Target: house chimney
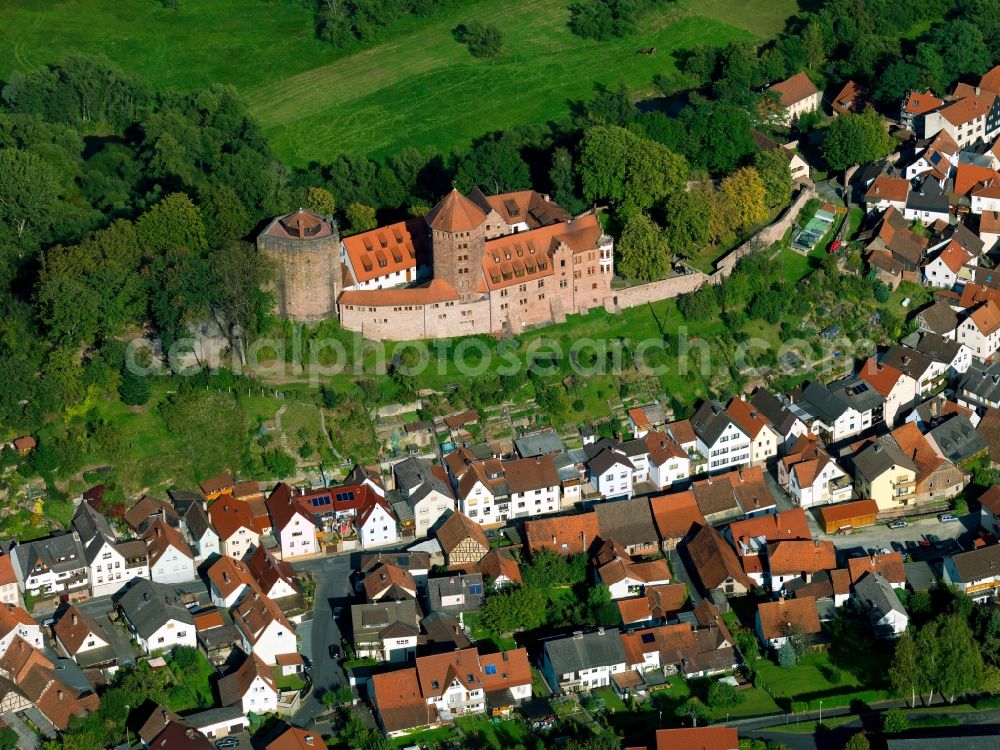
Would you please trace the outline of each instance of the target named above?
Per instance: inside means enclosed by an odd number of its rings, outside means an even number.
[[[64,694],[63,690],[59,689],[58,691],[57,689],[57,697],[60,702],[64,699]]]
[[[304,739],[305,739],[306,744],[312,746],[314,742],[314,738],[312,734],[307,734]]]
[[[77,613],[74,612],[71,617],[71,621],[74,626],[78,623],[78,617]]]

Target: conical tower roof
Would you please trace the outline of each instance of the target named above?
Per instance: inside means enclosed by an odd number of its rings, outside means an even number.
[[[485,221],[486,215],[482,209],[454,187],[449,194],[426,215],[425,220],[432,229],[449,232],[469,231],[479,226]]]

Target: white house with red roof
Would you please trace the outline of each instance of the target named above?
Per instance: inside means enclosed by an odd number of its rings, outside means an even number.
[[[676,483],[686,481],[691,475],[691,459],[687,452],[665,432],[648,431],[643,438],[648,448],[648,481],[660,490]]]
[[[242,645],[244,652],[258,655],[265,664],[275,666],[277,655],[297,652],[298,648],[294,629],[276,603],[253,588],[233,609],[231,613],[235,624],[242,637]]]
[[[363,549],[385,545],[398,541],[399,537],[398,524],[386,501],[376,495],[370,495],[367,501],[360,509],[354,520],[354,524],[359,543]]]
[[[777,95],[778,102],[780,109],[776,120],[785,126],[789,126],[803,114],[818,110],[821,105],[821,93],[803,71],[790,78],[772,85],[769,90]]]
[[[732,421],[751,439],[750,454],[750,464],[760,464],[777,455],[780,436],[768,417],[759,410],[755,405],[741,397],[732,399],[727,406],[726,411]]]
[[[973,309],[966,319],[961,322],[956,330],[956,339],[970,348],[974,357],[982,361],[989,360],[1000,346],[1000,306],[990,297]]]
[[[9,604],[0,605],[0,655],[5,653],[10,644],[16,637],[20,637],[36,648],[42,648],[43,644],[40,626],[22,607]]]
[[[282,559],[286,560],[316,555],[319,551],[317,529],[310,514],[305,513],[293,497],[293,489],[283,482],[276,486],[267,500],[266,504],[271,520],[274,536],[279,543]]]
[[[977,265],[977,259],[965,250],[956,241],[950,241],[936,257],[925,265],[924,272],[924,278],[927,284],[934,287],[950,289],[959,281],[962,269],[968,265]]]
[[[222,555],[237,559],[241,559],[259,544],[260,533],[248,503],[236,500],[229,495],[223,495],[209,506],[208,512],[211,523],[218,533]]]
[[[913,378],[890,365],[880,362],[873,356],[868,359],[861,368],[858,378],[866,382],[884,398],[883,409],[883,417],[886,425],[891,428],[896,424],[896,417],[899,412],[915,403],[917,394],[917,381]]]

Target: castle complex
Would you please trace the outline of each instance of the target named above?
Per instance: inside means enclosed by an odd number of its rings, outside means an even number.
[[[341,239],[334,221],[304,210],[274,219],[258,237],[258,247],[277,262],[277,312],[284,318],[307,322],[337,316],[346,329],[360,332],[365,338],[402,340],[519,331],[528,326],[562,321],[567,313],[583,312],[606,303],[613,274],[613,240],[602,231],[597,215],[592,212],[573,218],[546,196],[530,190],[487,196],[476,188],[467,196],[454,189],[422,218],[407,220]]]

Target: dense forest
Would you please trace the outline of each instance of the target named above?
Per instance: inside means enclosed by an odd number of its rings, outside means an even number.
[[[1000,19],[991,0],[924,0],[903,6],[883,0],[830,0],[791,19],[785,32],[761,48],[747,42],[688,50],[673,72],[659,76],[655,85],[681,104],[668,115],[661,107],[635,107],[636,94],[623,87],[600,88],[565,121],[534,124],[481,137],[470,149],[448,153],[403,148],[382,162],[344,153],[293,171],[277,158],[233,90],[217,86],[184,94],[158,92],[106,61],[76,55],[4,82],[0,104],[0,368],[0,422],[8,434],[31,431],[50,420],[84,418],[95,399],[136,389],[119,375],[125,341],[135,334],[150,334],[169,347],[193,321],[212,319],[251,338],[271,325],[269,296],[261,290],[271,272],[251,241],[267,217],[301,205],[336,216],[344,233],[425,211],[452,185],[498,191],[531,187],[549,192],[572,212],[600,203],[609,206],[612,232],[620,237],[620,269],[635,278],[655,278],[666,273],[671,258],[737,239],[789,200],[791,189],[785,164],[754,147],[752,128],[774,131],[766,116],[766,84],[804,69],[821,85],[837,85],[849,76],[871,86],[879,106],[892,113],[906,87],[926,85],[943,92],[960,78],[974,79],[1000,57]],[[418,14],[434,3],[411,2],[334,4],[339,10],[366,7]]]

